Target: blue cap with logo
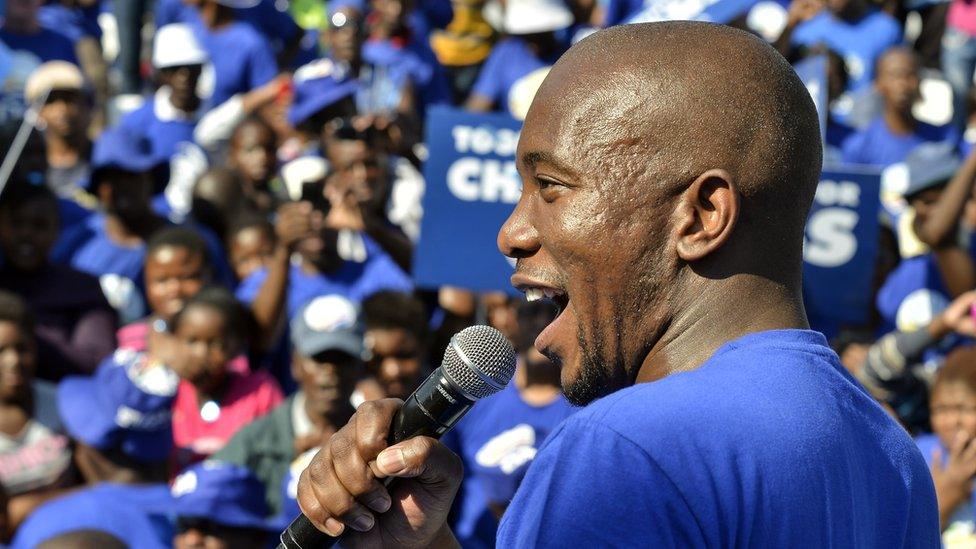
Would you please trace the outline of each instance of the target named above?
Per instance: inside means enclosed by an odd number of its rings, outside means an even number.
[[[248,468],[216,460],[208,460],[190,467],[176,477],[172,485],[171,492],[175,501],[175,515],[179,518],[192,518],[208,520],[223,526],[241,528],[251,528],[269,530],[278,528],[276,524],[269,520],[270,509],[265,498],[265,486]]]
[[[882,181],[884,190],[898,194],[906,198],[926,190],[946,183],[961,168],[961,161],[956,151],[955,146],[947,142],[922,143],[909,153],[903,162],[887,167],[882,174]]]
[[[340,295],[327,295],[316,298],[303,307],[292,320],[290,326],[292,343],[299,356],[312,357],[326,351],[337,350],[358,358],[362,357],[364,349],[362,330],[358,318],[358,310],[355,304]]]
[[[293,77],[294,89],[293,101],[288,114],[288,121],[293,126],[297,126],[317,113],[341,100],[354,94],[359,88],[358,80],[352,79],[347,69],[329,58],[323,58],[311,62],[297,69]]]
[[[116,169],[129,172],[137,173],[150,172],[166,161],[159,158],[153,153],[152,144],[148,138],[124,127],[116,127],[104,131],[95,143],[92,152],[91,166],[93,171],[105,169]]]
[[[93,376],[72,376],[62,380],[57,390],[57,403],[63,424],[71,437],[85,444],[101,450],[119,449],[126,455],[138,461],[149,463],[164,461],[172,449],[171,409],[179,381],[178,376],[165,366],[151,362],[144,353],[120,349],[101,364]]]

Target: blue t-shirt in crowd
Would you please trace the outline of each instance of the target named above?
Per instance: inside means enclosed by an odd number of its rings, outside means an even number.
[[[884,51],[902,41],[902,32],[899,24],[893,17],[882,11],[872,11],[853,24],[836,18],[830,11],[825,10],[814,17],[798,26],[792,36],[792,42],[797,45],[812,46],[823,44],[840,54],[844,59],[849,77],[848,89],[855,90],[868,86],[872,82],[875,63]]]
[[[356,95],[357,106],[360,113],[388,113],[397,112],[405,85],[409,82],[415,91],[423,89],[430,85],[435,73],[431,65],[425,62],[413,51],[398,46],[389,40],[370,40],[363,45],[362,52],[364,64],[359,75],[360,87]]]
[[[488,503],[506,506],[513,497],[539,447],[558,424],[577,410],[562,395],[546,406],[533,406],[523,400],[517,387],[512,383],[502,391],[481,401],[443,438],[443,442],[462,457],[464,465],[464,479],[457,501],[459,512],[452,529],[462,546],[468,549],[479,547],[494,547],[498,524]]]
[[[175,531],[173,524],[173,500],[166,484],[130,485],[102,483],[48,502],[36,509],[18,529],[11,547],[17,549],[30,549],[53,537],[76,530],[97,530],[112,534],[129,546],[150,549],[171,547]]]
[[[119,126],[126,127],[136,135],[144,136],[151,144],[153,157],[161,159],[171,159],[178,150],[178,144],[183,142],[194,143],[193,134],[198,119],[195,115],[189,116],[179,113],[170,105],[160,105],[159,102],[167,100],[168,94],[158,92],[155,96],[151,97],[139,108],[127,114],[121,119]]]
[[[925,326],[932,320],[932,315],[936,314],[951,301],[941,273],[932,253],[926,253],[902,260],[899,264],[887,277],[878,292],[876,299],[876,306],[888,329],[896,329],[898,316],[918,328]],[[906,325],[905,329],[911,328]]]
[[[29,35],[23,35],[10,33],[6,29],[0,28],[0,40],[12,50],[23,50],[34,54],[42,62],[58,60],[78,64],[74,44],[66,35],[42,27],[38,33]]]
[[[306,274],[299,265],[291,265],[289,276],[286,309],[289,320],[307,303],[316,297],[332,294],[337,294],[358,303],[374,293],[384,290],[412,291],[413,285],[409,276],[398,267],[388,255],[378,250],[372,250],[364,262],[345,261],[335,272],[327,274]],[[245,303],[253,302],[267,276],[267,270],[262,268],[243,280],[238,287],[236,294],[238,299]]]
[[[38,21],[43,27],[65,35],[71,42],[76,42],[86,37],[101,39],[102,31],[97,20],[102,6],[97,5],[86,7],[68,7],[54,1],[40,7],[38,14]]]
[[[494,103],[496,110],[509,111],[509,95],[513,87],[523,78],[539,69],[551,66],[559,55],[551,59],[541,59],[536,56],[525,40],[517,37],[510,37],[497,43],[484,65],[472,89],[472,94],[477,94],[491,99]]]
[[[246,92],[270,82],[278,73],[277,63],[268,41],[250,25],[242,22],[235,22],[216,30],[207,29],[200,20],[190,23],[202,45],[209,54],[214,73],[214,91],[208,102],[212,105],[220,105],[235,94]]]
[[[777,330],[750,334],[721,346],[700,368],[620,390],[591,404],[562,423],[543,444],[502,521],[498,536],[498,547],[824,547],[939,547],[939,519],[933,483],[923,457],[907,433],[852,379],[820,333],[804,330]]]
[[[913,133],[906,135],[897,135],[891,132],[883,118],[879,116],[863,129],[850,135],[842,144],[842,159],[846,163],[869,165],[883,167],[903,161],[914,148],[923,143],[932,142],[952,141],[956,139],[956,132],[949,126],[934,126],[920,122]]]
[[[257,5],[247,8],[234,8],[235,18],[254,27],[275,50],[280,52],[285,45],[295,40],[297,34],[304,32],[287,11],[278,9],[276,0],[261,0]],[[200,17],[197,9],[193,6],[185,4],[182,0],[158,0],[155,11],[155,22],[156,28],[173,23],[200,23]]]

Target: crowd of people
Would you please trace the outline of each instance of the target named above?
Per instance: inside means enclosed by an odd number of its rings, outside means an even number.
[[[445,439],[465,463],[465,478],[451,519],[463,547],[493,547],[499,519],[545,436],[574,411],[560,392],[559,366],[533,348],[534,339],[559,313],[556,303],[453,287],[417,288],[411,276],[426,184],[422,163],[437,152],[424,146],[424,115],[435,104],[522,118],[548,69],[568,47],[602,26],[699,16],[700,2],[648,0],[0,0],[0,340],[0,539],[14,547],[266,547],[297,514],[296,480],[317,450],[365,400],[408,396],[438,364],[453,332],[478,322],[504,332],[519,353],[514,384],[479,404]],[[976,543],[976,146],[976,6],[965,0],[769,0],[725,3],[737,6],[708,18],[757,33],[796,64],[814,55],[826,58],[825,163],[881,172],[881,227],[868,323],[824,327],[848,371],[914,436],[931,466],[947,545]]]

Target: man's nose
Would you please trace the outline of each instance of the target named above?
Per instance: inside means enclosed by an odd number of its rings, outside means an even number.
[[[516,259],[533,255],[540,247],[537,230],[529,220],[527,213],[529,207],[525,199],[521,199],[499,231],[497,239],[497,246],[504,255]]]

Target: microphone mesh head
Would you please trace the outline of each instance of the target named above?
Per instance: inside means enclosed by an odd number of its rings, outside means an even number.
[[[514,348],[501,332],[489,326],[478,325],[464,329],[453,337],[446,351],[442,364],[442,368],[447,377],[469,396],[478,399],[494,394],[504,388],[513,377],[516,363],[516,354]]]

